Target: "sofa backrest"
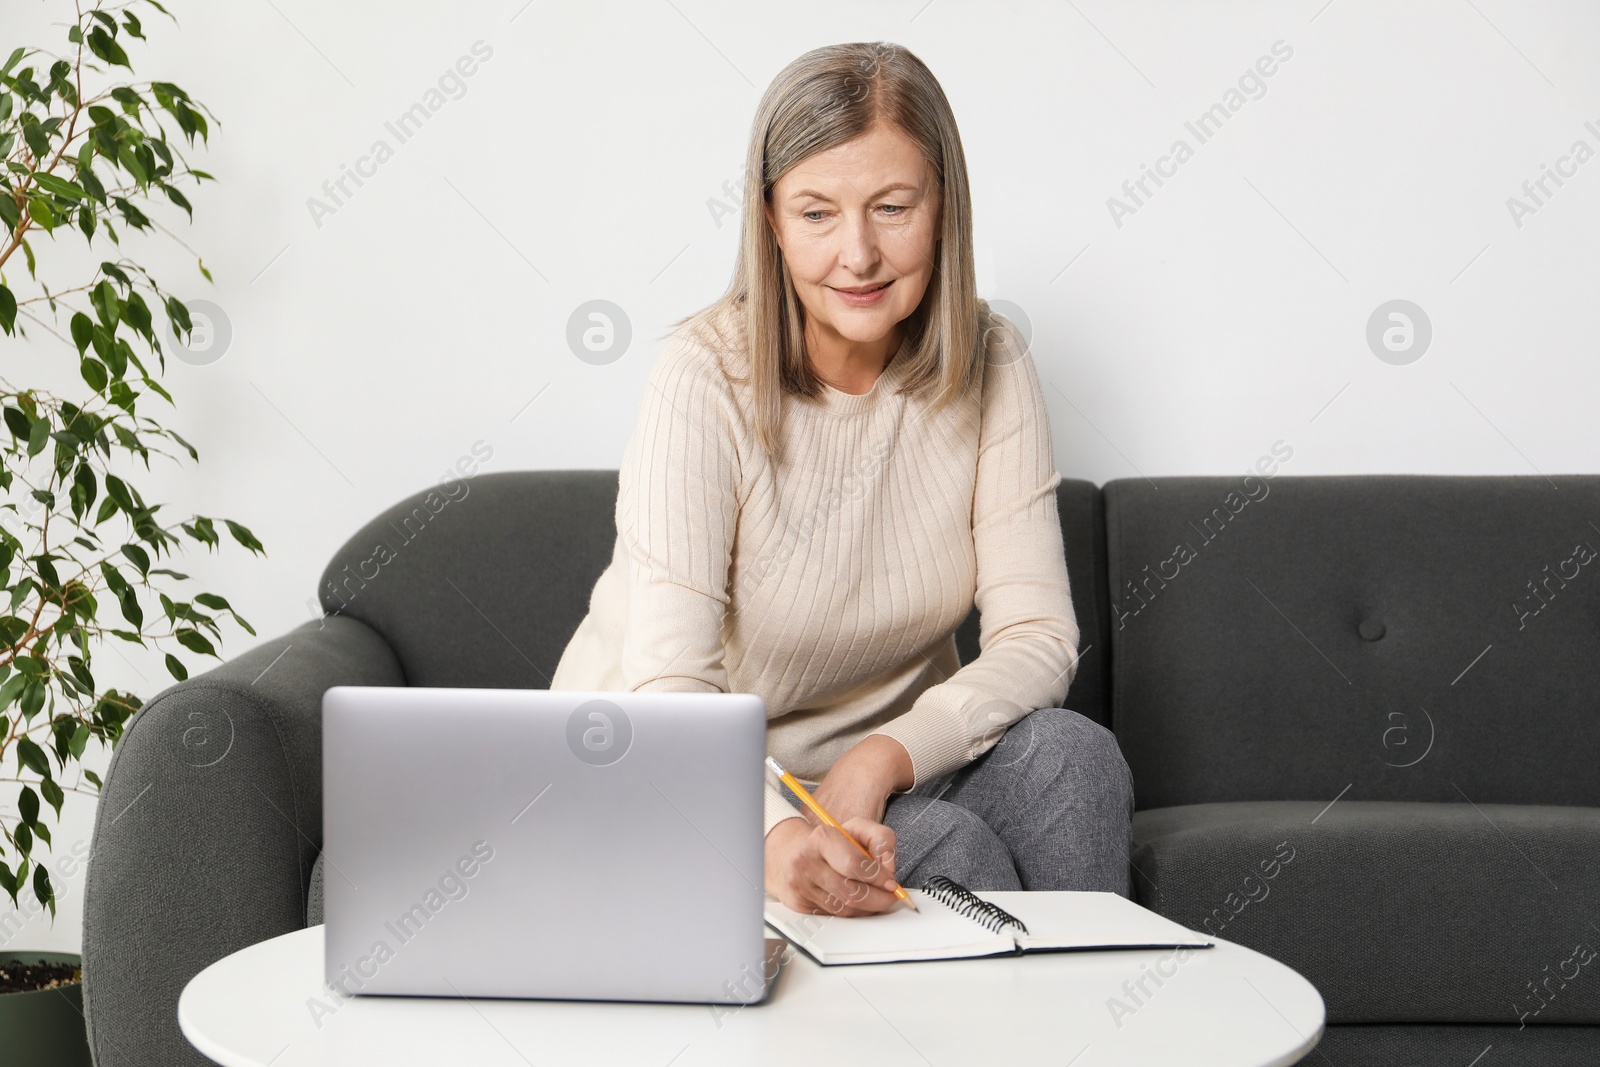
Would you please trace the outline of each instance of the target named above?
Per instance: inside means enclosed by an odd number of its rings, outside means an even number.
[[[375,516],[340,548],[324,570],[317,590],[324,611],[354,616],[377,630],[396,652],[409,685],[546,689],[564,648],[586,611],[593,585],[612,555],[615,539],[614,512],[618,481],[615,469],[484,473],[416,493]]]
[[[1249,477],[1117,479],[1104,486],[1112,653],[1112,723],[1133,773],[1138,809],[1214,801],[1336,798],[1600,805],[1600,476],[1461,476],[1399,475]]]
[[[374,627],[393,647],[411,685],[544,688],[585,612],[595,583],[610,560],[615,542],[616,470],[496,471],[426,489],[383,511],[349,539],[330,561],[318,585],[323,611],[351,615]],[[1105,550],[1101,492],[1091,481],[1063,480],[1056,495],[1080,632],[1081,667],[1065,703],[1101,723],[1108,725]],[[956,632],[963,663],[977,655],[977,611]]]

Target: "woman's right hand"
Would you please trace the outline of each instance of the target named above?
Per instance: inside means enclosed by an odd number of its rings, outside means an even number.
[[[856,816],[840,824],[876,858],[865,856],[841,832],[821,822],[813,823],[800,816],[779,821],[765,837],[765,890],[778,898],[784,905],[801,914],[827,914],[852,917],[881,913],[904,905],[892,892],[898,883],[893,879],[895,834],[889,826]]]

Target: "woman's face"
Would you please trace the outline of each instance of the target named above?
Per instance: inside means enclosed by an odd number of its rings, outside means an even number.
[[[856,139],[804,159],[777,180],[766,213],[808,319],[808,341],[869,343],[882,340],[919,306],[932,275],[941,220],[941,194],[934,171],[908,136],[891,124],[879,121]],[[885,288],[870,296],[852,297],[849,292],[886,284]]]

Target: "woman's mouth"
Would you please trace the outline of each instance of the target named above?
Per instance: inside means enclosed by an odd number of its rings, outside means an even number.
[[[846,304],[853,306],[868,306],[880,300],[894,280],[888,281],[872,285],[849,288],[843,288],[833,287],[835,291]]]

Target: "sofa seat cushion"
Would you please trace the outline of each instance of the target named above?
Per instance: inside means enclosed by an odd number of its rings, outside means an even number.
[[[1253,801],[1198,804],[1140,811],[1133,816],[1133,878],[1139,903],[1188,927],[1261,951],[1296,969],[1322,992],[1330,1024],[1410,1022],[1511,1024],[1600,1023],[1600,809],[1585,807],[1345,800],[1334,801]]]

